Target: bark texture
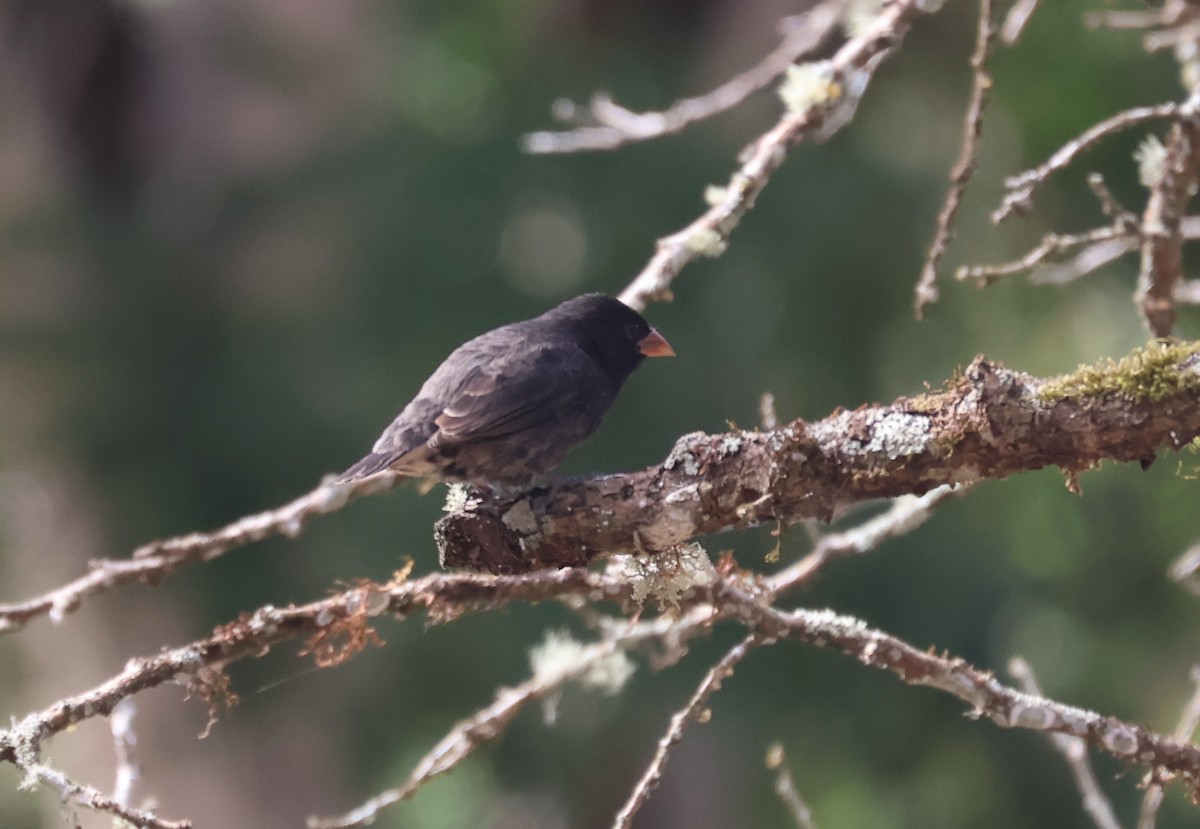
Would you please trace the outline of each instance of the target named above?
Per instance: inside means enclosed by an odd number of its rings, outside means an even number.
[[[836,413],[812,424],[798,420],[774,430],[684,435],[661,464],[630,474],[612,475],[536,490],[513,499],[472,491],[437,524],[436,537],[443,566],[507,573],[584,564],[599,554],[621,551],[662,552],[701,535],[773,522],[789,525],[803,518],[829,519],[838,507],[858,501],[924,492],[943,484],[969,483],[1058,464],[1073,488],[1076,474],[1105,460],[1152,462],[1160,448],[1182,448],[1200,433],[1200,345],[1159,341],[1118,361],[1082,367],[1071,374],[1043,380],[978,357],[941,391]]]

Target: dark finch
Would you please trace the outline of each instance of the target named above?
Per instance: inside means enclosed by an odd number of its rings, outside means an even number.
[[[646,356],[674,356],[671,346],[636,312],[613,297],[590,293],[565,302],[538,317],[493,329],[461,345],[438,367],[374,445],[372,452],[344,473],[342,480],[361,478],[388,469],[409,476],[432,480],[520,486],[554,468],[569,451],[594,433],[628,377]]]

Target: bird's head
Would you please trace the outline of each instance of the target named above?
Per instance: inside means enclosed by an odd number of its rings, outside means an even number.
[[[675,352],[665,338],[649,325],[639,313],[615,298],[601,294],[587,294],[567,301],[544,314],[542,318],[569,326],[576,338],[594,358],[621,382],[647,357],[675,356]]]

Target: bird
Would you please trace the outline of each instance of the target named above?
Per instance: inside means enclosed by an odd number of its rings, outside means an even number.
[[[593,293],[572,298],[536,317],[495,328],[460,345],[436,369],[376,441],[370,453],[341,474],[339,481],[350,482],[386,471],[424,480],[427,488],[439,482],[462,483],[505,491],[524,488],[547,475],[569,451],[593,435],[628,378],[646,357],[675,356],[672,346],[638,312],[612,296]]]

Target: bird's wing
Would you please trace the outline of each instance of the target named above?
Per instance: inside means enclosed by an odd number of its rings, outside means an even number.
[[[435,420],[438,430],[429,441],[431,446],[450,445],[470,441],[498,438],[549,423],[583,396],[605,393],[599,385],[604,380],[584,352],[573,349],[544,349],[536,352],[519,354],[520,361],[500,359],[495,363],[474,367]]]

